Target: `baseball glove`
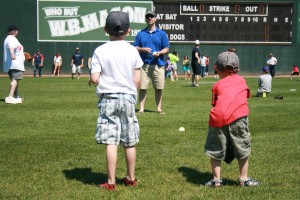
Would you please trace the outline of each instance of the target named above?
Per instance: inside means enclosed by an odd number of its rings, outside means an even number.
[[[32,59],[32,57],[30,53],[26,52],[24,52],[25,60],[25,61],[30,62]]]

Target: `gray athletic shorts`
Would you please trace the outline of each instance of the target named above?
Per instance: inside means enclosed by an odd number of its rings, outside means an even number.
[[[108,144],[117,145],[121,144],[124,146],[135,146],[139,141],[139,126],[137,118],[135,112],[135,107],[136,101],[134,95],[124,94],[103,94],[101,97],[98,105],[99,109],[99,114],[97,122],[96,139],[97,143],[102,144]]]
[[[22,80],[23,78],[23,76],[24,72],[19,70],[13,69],[12,69],[8,71],[8,74],[11,80]]]
[[[242,117],[229,125],[221,128],[217,128],[209,127],[208,135],[206,139],[205,150],[206,155],[217,160],[224,160],[226,155],[227,142],[230,140],[234,150],[235,158],[238,159],[244,159],[250,156],[251,150],[250,135],[248,127],[248,117]]]

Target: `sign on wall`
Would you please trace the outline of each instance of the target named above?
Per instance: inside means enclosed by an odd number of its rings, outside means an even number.
[[[291,44],[293,40],[293,11],[294,4],[290,3],[253,3],[242,1],[226,2],[222,1],[218,2],[205,2],[201,1],[197,2],[169,2],[157,2],[154,4],[157,15],[157,23],[160,28],[166,31],[171,42],[186,43],[198,39],[203,43],[253,43]]]
[[[109,39],[107,34],[105,34],[104,29],[106,18],[109,12],[114,11],[122,11],[128,13],[131,24],[131,30],[129,34],[126,38],[127,41],[133,41],[138,32],[146,27],[145,16],[146,12],[153,9],[153,5],[152,1],[114,1],[80,0],[37,0],[37,41],[62,42],[103,42]]]

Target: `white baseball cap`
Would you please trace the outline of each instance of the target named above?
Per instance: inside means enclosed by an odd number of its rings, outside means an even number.
[[[195,40],[195,45],[200,45],[200,41],[199,40]]]

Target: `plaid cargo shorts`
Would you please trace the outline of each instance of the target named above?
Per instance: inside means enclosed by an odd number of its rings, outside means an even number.
[[[121,144],[124,146],[135,146],[139,141],[139,126],[137,118],[135,114],[135,108],[136,100],[134,96],[135,95],[115,93],[117,94],[103,94],[101,97],[98,105],[99,109],[99,114],[97,122],[96,139],[97,143],[102,144],[108,144],[117,145]]]

